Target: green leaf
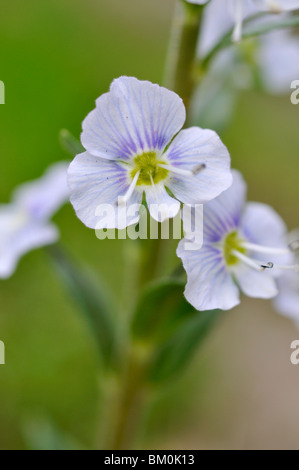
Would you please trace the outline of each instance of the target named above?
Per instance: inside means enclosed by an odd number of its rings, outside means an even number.
[[[151,284],[144,289],[139,299],[132,321],[132,332],[134,337],[145,340],[151,338],[159,336],[159,337],[172,331],[175,326],[182,317],[186,317],[189,313],[193,311],[193,307],[185,300],[183,293],[185,284],[182,280],[174,278],[167,278]]]
[[[68,153],[72,155],[73,157],[85,151],[79,140],[74,137],[68,130],[64,129],[62,129],[59,134],[59,139],[62,146],[66,151]]]
[[[149,370],[149,379],[153,382],[161,382],[171,378],[179,372],[186,366],[196,350],[201,344],[214,325],[221,313],[218,309],[212,311],[198,312],[194,312],[191,318],[181,324],[179,328],[170,336],[168,340],[159,347],[155,355]]]
[[[47,252],[50,254],[61,280],[64,284],[72,299],[80,309],[88,323],[97,343],[101,355],[102,361],[105,366],[114,366],[116,359],[116,337],[114,321],[114,309],[111,308],[112,303],[110,299],[107,295],[107,290],[101,284],[101,282],[95,280],[95,276],[81,266],[75,265],[74,261],[59,247],[54,245],[47,248]]]

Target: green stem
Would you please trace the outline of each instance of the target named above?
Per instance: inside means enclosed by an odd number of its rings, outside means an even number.
[[[188,109],[193,91],[196,83],[195,72],[195,68],[196,50],[203,7],[198,5],[192,5],[180,0],[176,5],[171,34],[165,73],[164,82],[165,86],[173,90],[182,98],[187,109]]]

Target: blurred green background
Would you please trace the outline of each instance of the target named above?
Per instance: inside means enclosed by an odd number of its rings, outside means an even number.
[[[161,83],[174,0],[43,0],[2,0],[0,20],[0,78],[6,85],[6,104],[0,107],[1,202],[7,202],[14,187],[24,181],[38,177],[50,163],[68,157],[60,147],[58,135],[61,128],[67,128],[79,137],[82,120],[93,107],[95,98],[107,90],[112,79],[121,75],[131,75]],[[291,323],[276,314],[269,303],[247,299],[234,311],[227,313],[183,377],[155,398],[143,445],[147,448],[299,448],[299,366],[292,366],[289,361],[291,341],[299,338],[299,333]],[[0,366],[0,449],[46,448],[51,443],[55,447],[53,428],[79,442],[79,447],[96,447],[95,439],[100,413],[98,390],[99,376],[95,344],[85,324],[58,282],[43,249],[24,256],[13,278],[0,282],[0,339],[6,343],[6,366]],[[288,96],[280,98],[249,92],[242,95],[231,127],[222,137],[231,152],[233,165],[242,171],[249,184],[249,198],[272,204],[285,219],[291,229],[299,225],[298,208],[299,141],[298,130],[299,106],[292,106]],[[70,250],[96,270],[117,296],[120,291],[124,275],[120,242],[97,240],[94,233],[77,220],[70,206],[65,206],[55,218],[61,230],[62,241]]]

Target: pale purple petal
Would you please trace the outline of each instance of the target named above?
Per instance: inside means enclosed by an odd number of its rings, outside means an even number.
[[[178,169],[191,171],[199,165],[203,164],[207,167],[195,176],[183,176],[172,173],[169,180],[168,187],[179,200],[187,204],[200,204],[211,200],[230,187],[232,183],[232,176],[230,168],[230,156],[228,150],[214,131],[208,130],[204,130],[198,127],[194,127],[181,131],[174,139],[166,153],[166,155],[171,164]]]
[[[283,315],[295,321],[299,327],[299,274],[292,272],[285,272],[278,280],[279,294],[274,300],[274,306],[277,311]]]
[[[225,235],[239,228],[245,204],[247,188],[242,176],[238,171],[233,170],[233,183],[231,187],[214,200],[204,205],[204,238],[212,242],[218,242],[222,240]]]
[[[271,272],[267,270],[263,271],[257,271],[253,269],[248,267],[242,263],[239,263],[233,270],[236,280],[239,286],[243,293],[250,297],[267,299],[272,298],[276,296],[278,292],[277,286]]]
[[[117,163],[99,157],[95,157],[86,152],[77,156],[72,162],[69,167],[68,174],[68,180],[71,191],[71,202],[79,219],[87,226],[91,228],[124,228],[123,225],[124,208],[117,205],[118,197],[125,195],[131,183],[126,168]],[[142,195],[141,191],[135,191],[130,199],[127,208],[132,204],[137,204],[141,203]],[[107,219],[101,224],[103,213],[101,216],[101,206],[109,205],[111,217]],[[138,222],[138,216],[128,217],[126,226]],[[118,222],[118,214],[122,221]]]
[[[254,2],[257,8],[264,11],[277,12],[290,11],[294,10],[299,9],[299,0],[254,0]]]
[[[35,224],[29,221],[28,224],[22,227],[16,228],[11,227],[11,233],[7,234],[6,241],[0,236],[0,278],[8,278],[13,274],[20,258],[26,253],[34,249],[54,243],[58,240],[59,234],[57,229],[54,225],[50,224],[43,225]]]
[[[157,185],[146,187],[146,199],[148,207],[151,217],[159,222],[162,222],[177,215],[180,209],[180,202],[171,197],[167,192],[165,188],[161,183]]]
[[[25,183],[18,187],[13,196],[13,201],[19,208],[28,213],[30,218],[34,221],[43,221],[50,218],[59,208],[69,200],[69,194],[70,192],[67,183],[67,170],[69,163],[67,162],[58,162],[49,167],[48,169],[42,177],[36,180]]]
[[[201,250],[195,251],[191,251],[185,250],[185,238],[179,244],[177,251],[177,255],[182,259],[185,270],[186,270],[188,279],[185,291],[185,298],[198,310],[210,310],[217,309],[228,310],[239,304],[239,291],[237,287],[234,283],[231,276],[226,269],[221,251],[211,245],[205,245]]]
[[[291,83],[299,77],[299,38],[288,31],[281,30],[283,31],[275,31],[264,36],[260,44],[259,55],[259,62],[261,66],[262,77],[266,87],[271,93],[285,93],[289,92]]]
[[[132,156],[151,150],[163,150],[173,137],[183,126],[186,116],[185,108],[180,97],[173,92],[147,81],[140,81],[132,77],[122,77],[113,81],[109,92],[98,98],[95,109],[87,116],[83,123],[83,131],[81,138],[83,146],[92,154],[107,159],[119,159],[126,160]]]

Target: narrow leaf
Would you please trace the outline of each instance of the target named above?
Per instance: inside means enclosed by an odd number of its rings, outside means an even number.
[[[214,325],[221,313],[218,309],[213,311],[195,312],[187,321],[182,323],[180,326],[167,341],[158,348],[151,365],[149,373],[149,379],[154,382],[161,382],[174,376],[186,366],[196,350],[201,344]]]
[[[144,289],[140,297],[133,317],[132,326],[132,330],[133,336],[143,339],[156,337],[162,334],[166,330],[173,329],[178,320],[193,311],[193,307],[185,300],[183,293],[185,284],[182,280],[174,278],[167,278],[154,283]]]
[[[60,130],[59,138],[60,142],[65,151],[73,156],[73,157],[85,151],[79,140],[74,137],[71,133],[71,132],[65,129]]]
[[[113,320],[114,312],[111,308],[111,301],[107,297],[107,292],[95,278],[81,266],[79,268],[59,246],[51,246],[46,249],[51,256],[58,273],[72,299],[80,309],[88,323],[95,337],[102,359],[103,364],[107,366],[112,365],[115,360],[115,349],[116,343],[114,323]]]

